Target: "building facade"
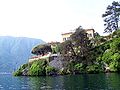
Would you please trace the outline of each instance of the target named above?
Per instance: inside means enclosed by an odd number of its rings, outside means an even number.
[[[87,32],[87,37],[90,39],[94,38],[94,34],[95,30],[93,29],[85,29],[86,34]],[[75,32],[69,32],[67,33],[63,33],[62,36],[62,42],[67,41],[65,40],[70,40],[70,36]]]
[[[70,40],[70,36],[74,33],[72,32],[68,32],[70,33],[63,33],[62,36],[62,42],[67,41],[65,40]]]

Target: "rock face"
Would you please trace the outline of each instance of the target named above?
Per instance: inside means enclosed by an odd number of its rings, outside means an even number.
[[[39,44],[41,44],[45,43],[45,42],[39,39],[28,38],[22,37],[17,37],[5,36],[1,36],[0,39],[0,72],[13,72],[15,70],[21,65],[29,61],[28,60],[28,59],[31,55],[31,51],[33,47]]]
[[[61,69],[65,67],[67,67],[65,66],[69,63],[68,62],[64,60],[61,56],[56,57],[52,58],[52,59],[49,64],[51,66],[57,69]]]

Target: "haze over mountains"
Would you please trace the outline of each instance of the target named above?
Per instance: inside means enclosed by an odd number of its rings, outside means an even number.
[[[31,49],[35,46],[39,44],[41,44],[46,43],[40,39],[36,39],[23,37],[18,37],[4,36],[0,36],[0,72],[12,72],[16,69],[21,65],[29,61],[28,60],[28,59],[31,55]]]

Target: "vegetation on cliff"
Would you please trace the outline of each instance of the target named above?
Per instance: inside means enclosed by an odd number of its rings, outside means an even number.
[[[39,76],[52,75],[54,74],[55,75],[57,71],[54,67],[49,66],[47,61],[43,59],[44,60],[37,60],[33,62],[22,65],[17,71],[12,74],[15,76],[22,76],[20,75],[29,76]]]
[[[49,65],[49,61],[45,59],[43,60],[37,60],[33,62],[22,65],[14,74],[15,75],[27,75],[31,76],[48,75],[60,75],[73,74],[88,73],[92,73],[109,72],[119,72],[120,70],[120,30],[118,30],[107,36],[100,36],[98,33],[93,40],[89,40],[85,35],[86,35],[83,30],[79,29],[81,30],[76,32],[71,36],[71,40],[59,44],[59,52],[61,53],[61,57],[67,62],[66,66],[61,69],[56,69],[56,68]],[[83,39],[87,42],[81,42],[78,40],[81,40]],[[79,35],[78,36],[78,37],[75,36]],[[72,36],[75,35],[74,37]],[[84,34],[84,39],[83,37]],[[49,49],[52,50],[54,49]],[[81,33],[82,32],[82,35]]]

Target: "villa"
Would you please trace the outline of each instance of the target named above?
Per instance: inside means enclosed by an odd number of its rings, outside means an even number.
[[[93,29],[85,29],[86,34],[87,32],[87,37],[90,39],[94,38],[94,34],[95,30]],[[62,42],[65,42],[66,40],[70,40],[70,36],[75,32],[69,32],[67,33],[63,33],[62,36]]]
[[[48,60],[53,59],[53,60],[58,56],[60,55],[56,54],[52,54],[52,52],[49,52],[44,55],[40,55],[32,56],[33,57],[29,58],[29,62],[32,62],[36,60],[45,59],[50,59]],[[90,39],[94,38],[94,31],[95,33],[94,29],[85,29],[86,34],[87,32],[87,37]],[[70,36],[75,32],[69,32],[67,33],[63,33],[62,35],[62,39],[64,43],[66,40],[70,40]],[[59,45],[59,42],[50,42],[52,43],[47,43],[52,47],[50,48],[55,48],[58,43]]]

